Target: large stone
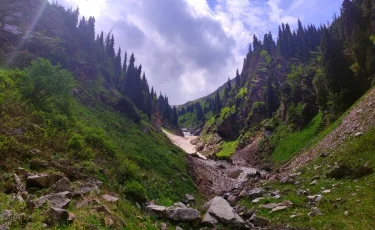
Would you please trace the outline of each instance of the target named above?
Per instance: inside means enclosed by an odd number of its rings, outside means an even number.
[[[166,214],[169,219],[179,222],[192,222],[196,221],[200,218],[199,213],[200,212],[196,209],[188,208],[177,208],[171,207],[166,210]]]
[[[167,208],[165,206],[153,205],[150,205],[146,206],[145,210],[148,215],[155,215],[159,217],[163,217],[167,214],[166,213]]]
[[[62,176],[57,174],[47,175],[49,174],[40,174],[36,175],[28,176],[26,182],[26,188],[36,187],[37,188],[48,188],[54,184],[62,178]]]
[[[33,202],[36,208],[38,208],[44,204],[45,202],[49,201],[51,207],[56,208],[63,208],[69,205],[69,204],[71,200],[67,197],[71,195],[69,192],[61,192],[59,193],[51,194],[43,196]]]
[[[225,224],[236,224],[234,225],[240,224],[244,224],[243,220],[235,211],[223,197],[217,196],[204,205],[204,209],[210,214],[216,218],[221,222]]]
[[[251,191],[249,191],[247,195],[250,200],[252,200],[256,198],[260,197],[264,194],[264,190],[260,188],[256,188],[252,189]]]
[[[50,191],[53,192],[58,192],[56,193],[61,192],[70,191],[71,189],[71,184],[68,178],[64,177],[58,181],[53,185],[51,186]]]
[[[21,193],[25,191],[25,187],[23,183],[22,183],[20,178],[19,178],[17,174],[14,174],[14,180],[16,184],[16,188],[18,193]]]
[[[102,204],[97,200],[95,199],[84,199],[84,200],[78,203],[77,203],[76,207],[77,209],[82,208],[89,206],[97,206]]]
[[[108,202],[116,202],[120,199],[118,198],[108,194],[106,194],[102,196],[103,199]]]
[[[48,210],[48,215],[49,219],[48,219],[51,224],[56,224],[64,222],[67,222],[69,218],[69,214],[68,211],[65,210],[60,208],[51,207],[49,211]]]

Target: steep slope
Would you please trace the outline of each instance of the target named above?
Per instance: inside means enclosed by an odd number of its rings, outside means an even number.
[[[33,72],[38,71],[38,79],[44,72],[56,77],[61,73],[66,78],[72,78],[68,72],[52,65],[47,60],[36,60],[28,70],[0,70],[0,147],[0,153],[3,159],[0,163],[1,179],[0,184],[1,216],[6,209],[10,214],[0,220],[0,225],[8,226],[13,229],[24,228],[39,229],[46,224],[51,227],[73,229],[86,229],[92,227],[124,228],[131,229],[148,228],[155,229],[157,224],[152,218],[146,216],[137,206],[144,206],[144,201],[151,200],[160,204],[169,205],[176,201],[184,200],[184,194],[194,194],[199,197],[186,170],[182,151],[169,142],[167,138],[150,124],[145,115],[138,123],[131,120],[102,102],[88,99],[93,97],[76,81],[73,91],[67,91],[60,95],[55,92],[43,101],[33,101],[25,84],[32,82],[35,87],[37,80],[33,76]],[[59,194],[58,201],[62,206],[53,199],[50,204],[38,205],[47,197],[55,197],[54,191],[69,191],[66,195]],[[54,207],[62,207],[67,209],[71,217],[75,215],[74,220],[68,220],[66,215],[53,212]],[[41,177],[48,182],[39,181],[40,185],[33,183],[33,177]],[[69,184],[50,186],[62,178]],[[106,192],[115,197],[115,201],[107,201]],[[46,94],[49,89],[39,84]],[[53,87],[52,82],[46,81],[49,87]],[[63,82],[59,81],[57,86],[61,87]],[[57,190],[51,188],[63,185]],[[84,101],[92,101],[87,106]],[[74,91],[74,96],[69,95]]]

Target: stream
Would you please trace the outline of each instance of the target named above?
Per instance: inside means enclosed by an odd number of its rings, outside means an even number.
[[[256,173],[257,169],[236,163],[236,165],[225,160],[218,160],[208,159],[196,151],[195,145],[191,144],[191,141],[199,137],[197,136],[193,136],[189,133],[183,137],[175,135],[164,130],[163,131],[172,142],[174,144],[179,147],[187,153],[187,166],[190,174],[201,192],[206,198],[210,198],[214,196],[223,194],[224,193],[240,187],[244,183],[248,180],[248,175],[252,175]]]

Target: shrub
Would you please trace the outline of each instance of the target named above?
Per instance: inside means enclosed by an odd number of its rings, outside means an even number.
[[[70,149],[78,151],[83,149],[84,148],[86,144],[84,138],[79,134],[73,134],[73,135],[68,141],[68,145]]]
[[[35,106],[42,107],[46,106],[46,102],[53,97],[61,98],[65,98],[69,96],[69,93],[72,88],[74,84],[74,79],[71,73],[67,70],[63,69],[59,66],[53,66],[50,61],[42,58],[32,62],[31,66],[27,69],[28,76],[23,79],[23,91],[25,98],[31,101]]]
[[[116,172],[117,176],[117,180],[121,183],[125,183],[123,182],[127,180],[132,180],[136,178],[137,178],[137,176],[138,168],[136,164],[131,161],[127,159],[121,160],[118,164]]]
[[[96,155],[96,153],[90,148],[85,148],[77,152],[77,156],[81,159],[88,160],[94,159]]]
[[[146,191],[145,189],[139,182],[135,181],[131,181],[125,184],[125,194],[131,198],[139,202],[144,202],[146,199]]]

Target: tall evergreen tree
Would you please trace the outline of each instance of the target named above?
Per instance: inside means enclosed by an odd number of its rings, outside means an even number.
[[[241,82],[240,75],[238,70],[237,68],[235,80],[236,84],[236,87],[239,88],[241,87]]]

